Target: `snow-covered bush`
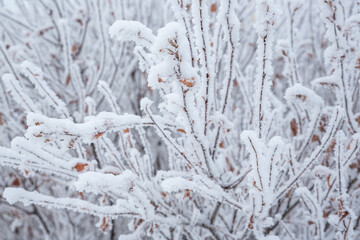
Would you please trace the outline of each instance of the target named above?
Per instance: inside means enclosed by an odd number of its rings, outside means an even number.
[[[141,239],[354,239],[360,238],[360,89],[360,2],[355,0],[174,0],[17,1],[17,6],[4,5],[1,11],[1,90],[0,133],[1,197],[0,208],[3,212],[0,225],[3,236],[59,239],[98,238]]]

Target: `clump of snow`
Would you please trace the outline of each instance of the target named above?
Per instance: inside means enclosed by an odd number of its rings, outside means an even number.
[[[119,41],[132,41],[136,42],[136,44],[147,47],[150,47],[153,42],[154,42],[155,38],[151,30],[144,25],[139,22],[135,21],[117,20],[109,29],[109,33],[111,37],[116,39]]]

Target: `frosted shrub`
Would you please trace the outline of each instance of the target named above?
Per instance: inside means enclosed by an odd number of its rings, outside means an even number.
[[[6,214],[0,225],[11,223],[12,229],[2,230],[8,236],[18,235],[20,226],[28,226],[22,233],[32,233],[35,238],[63,238],[177,239],[360,239],[360,108],[359,104],[360,64],[360,2],[355,0],[255,0],[84,1],[39,1],[19,3],[15,13],[23,17],[17,20],[9,14],[10,10],[5,8],[0,13],[0,18],[7,20],[2,26],[2,66],[0,132],[0,164],[3,168],[1,208]],[[32,230],[32,224],[42,222],[37,231]]]

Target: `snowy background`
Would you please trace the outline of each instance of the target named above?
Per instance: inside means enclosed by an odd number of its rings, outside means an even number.
[[[0,8],[0,239],[274,239],[360,239],[360,0],[60,0],[1,0]]]

